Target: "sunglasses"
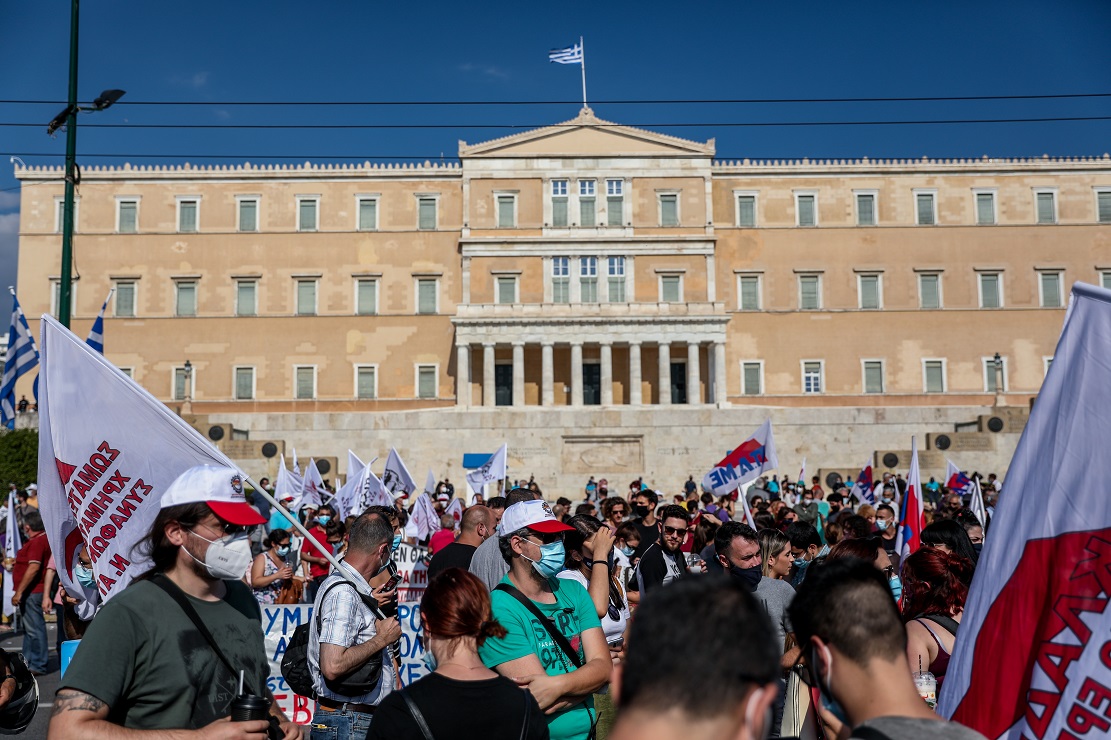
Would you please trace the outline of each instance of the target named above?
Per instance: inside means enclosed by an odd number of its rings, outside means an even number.
[[[663,530],[666,535],[677,536],[685,536],[689,530],[686,528],[676,528],[664,525]]]

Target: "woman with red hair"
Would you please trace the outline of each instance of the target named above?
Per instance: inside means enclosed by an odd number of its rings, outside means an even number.
[[[547,740],[549,733],[546,719],[532,695],[510,680],[485,667],[478,655],[478,648],[490,637],[505,637],[506,631],[493,617],[489,592],[477,577],[459,568],[449,568],[431,580],[421,601],[420,613],[424,634],[425,664],[433,672],[404,689],[390,693],[376,709],[367,738],[371,740],[423,740],[427,737]]]
[[[907,629],[907,654],[912,671],[929,670],[936,678],[939,692],[946,674],[973,573],[973,565],[967,558],[935,548],[921,548],[906,559],[902,565],[903,595],[902,616]]]

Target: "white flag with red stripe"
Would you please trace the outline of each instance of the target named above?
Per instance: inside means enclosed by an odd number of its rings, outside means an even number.
[[[405,530],[405,536],[414,537],[419,540],[424,540],[440,529],[439,516],[437,515],[429,494],[423,492],[416,500]]]
[[[323,479],[313,457],[311,457],[304,476],[299,505],[319,508],[322,504],[323,496],[327,495]]]
[[[901,506],[901,517],[897,536],[896,549],[902,560],[918,550],[921,545],[921,533],[925,526],[923,500],[916,438],[912,437],[911,463],[907,478],[907,485]]]

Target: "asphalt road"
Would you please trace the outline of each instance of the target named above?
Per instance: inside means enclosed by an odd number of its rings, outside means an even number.
[[[47,623],[48,646],[50,644],[50,656],[47,675],[38,677],[39,697],[39,705],[38,710],[31,724],[22,736],[31,740],[45,740],[55,691],[60,681],[59,668],[59,661],[56,649],[56,639],[55,624]],[[22,634],[4,633],[0,640],[0,647],[10,652],[18,652],[22,645]]]

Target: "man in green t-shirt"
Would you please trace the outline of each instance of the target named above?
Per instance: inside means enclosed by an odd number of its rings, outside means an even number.
[[[263,517],[245,501],[240,474],[230,467],[204,465],[188,469],[167,488],[145,544],[154,567],[151,572],[112,598],[93,619],[56,693],[49,730],[50,737],[110,740],[120,737],[120,726],[140,731],[126,737],[191,737],[195,733],[169,734],[164,730],[195,730],[198,738],[264,738],[269,721],[230,722],[230,704],[237,694],[238,677],[229,670],[168,590],[180,590],[233,668],[244,671],[244,692],[262,693],[287,740],[300,739],[300,729],[286,718],[267,689],[269,668],[263,644],[259,608],[249,588],[240,580],[251,562],[245,527],[263,523]]]
[[[489,667],[527,688],[547,715],[551,740],[587,739],[596,720],[592,695],[609,681],[611,659],[597,613],[586,590],[578,582],[556,578],[564,564],[563,533],[572,528],[558,521],[546,501],[522,501],[507,508],[499,526],[499,546],[511,569],[491,595],[494,618],[508,630],[505,637],[488,639],[480,649],[481,660]],[[568,654],[550,632],[558,629],[573,653]],[[605,559],[596,563],[598,577],[608,578],[608,565]]]

